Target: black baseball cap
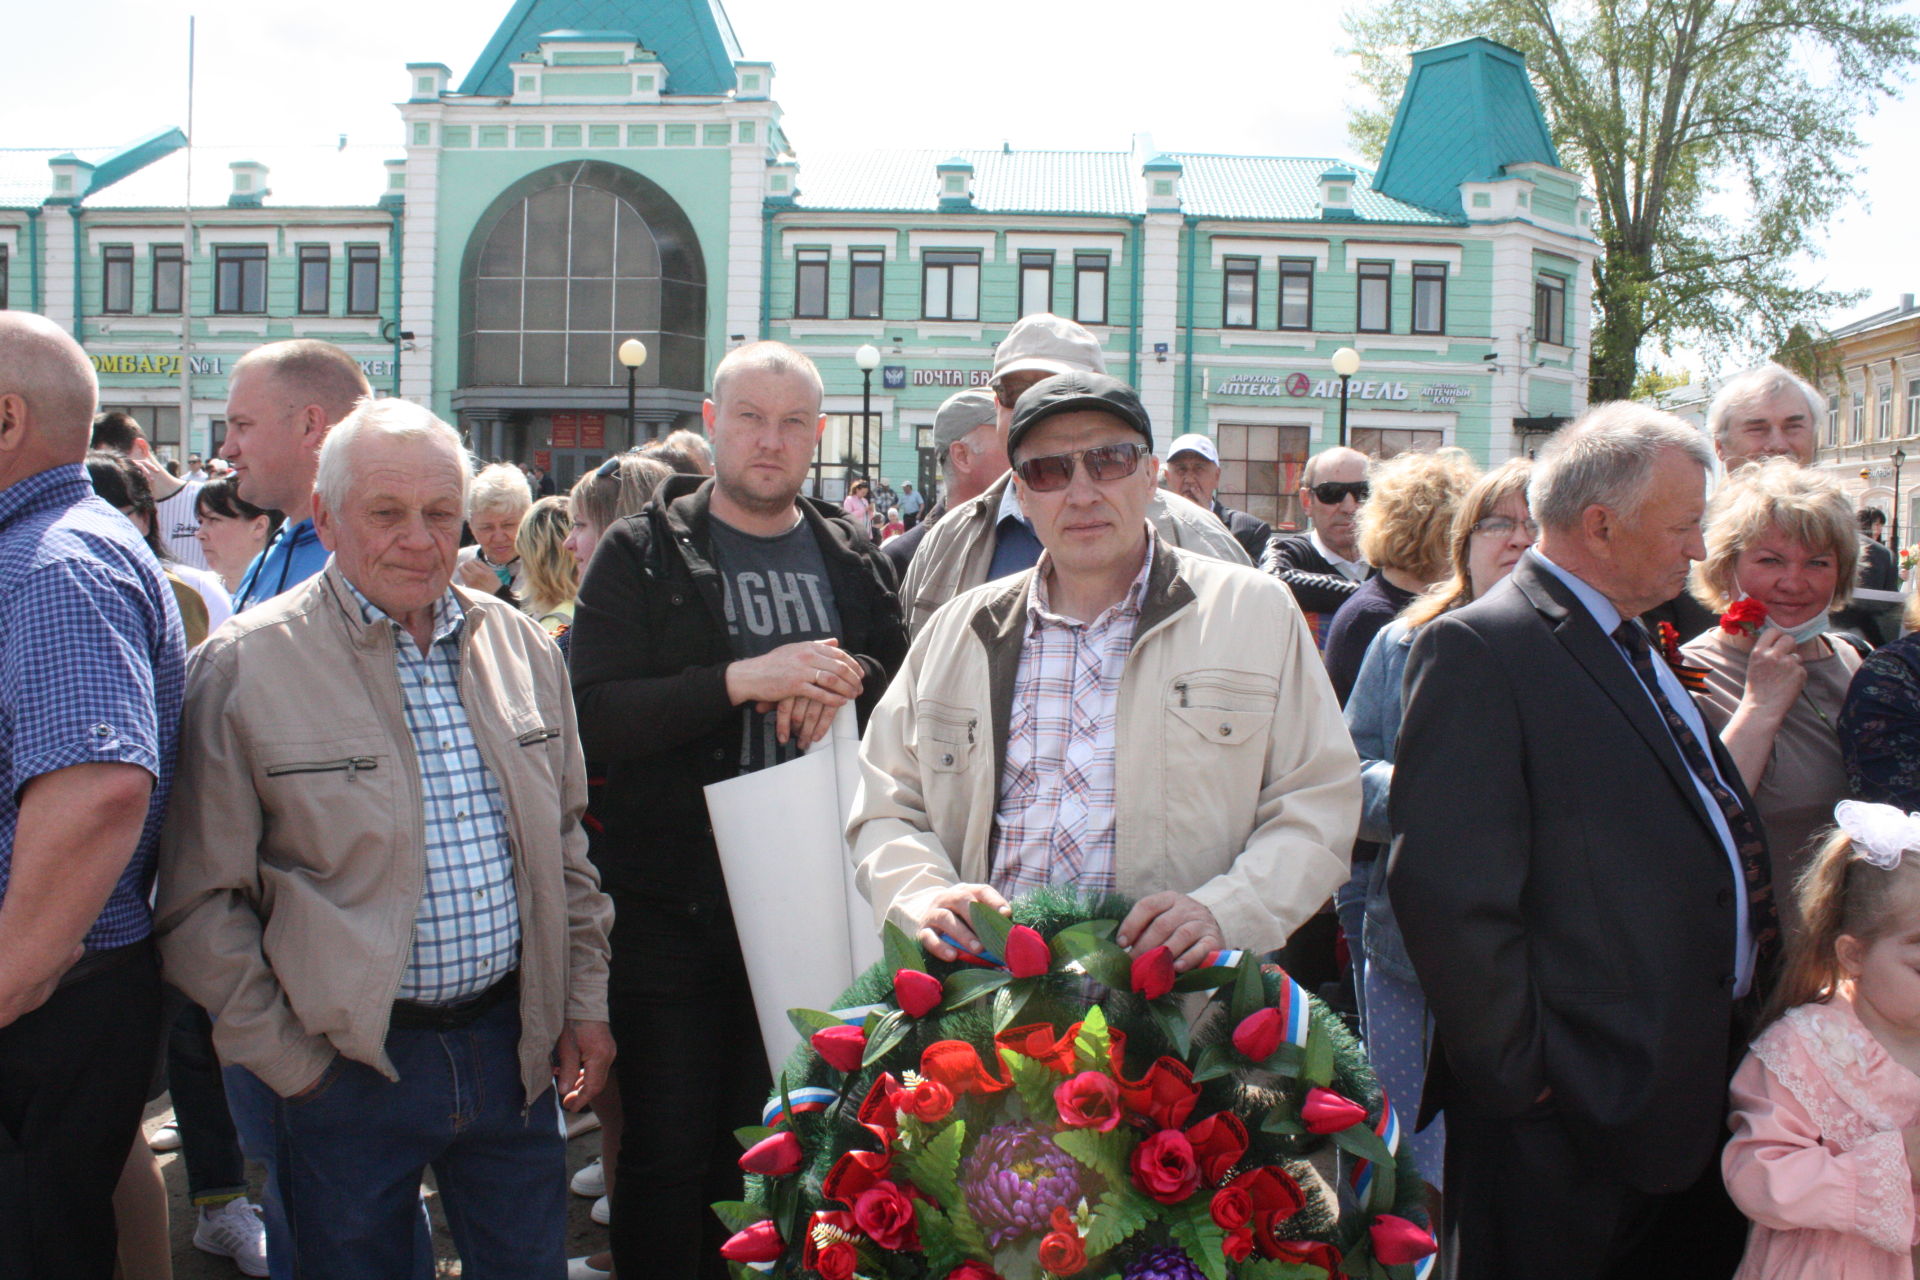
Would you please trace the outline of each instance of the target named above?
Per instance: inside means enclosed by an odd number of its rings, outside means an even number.
[[[1126,383],[1103,374],[1074,371],[1051,376],[1033,385],[1018,398],[1014,408],[1007,443],[1007,452],[1011,458],[1024,436],[1041,421],[1056,414],[1078,411],[1095,411],[1109,414],[1140,433],[1150,449],[1153,441],[1149,417],[1136,391]]]

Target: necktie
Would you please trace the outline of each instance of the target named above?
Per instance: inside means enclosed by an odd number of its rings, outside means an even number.
[[[1626,652],[1639,679],[1654,700],[1686,764],[1721,810],[1739,858],[1749,899],[1751,923],[1757,950],[1756,975],[1767,974],[1778,946],[1778,922],[1764,839],[1757,823],[1733,793],[1722,783],[1706,748],[1670,702],[1656,675],[1647,635],[1635,620],[1624,621],[1614,630],[1613,638]]]

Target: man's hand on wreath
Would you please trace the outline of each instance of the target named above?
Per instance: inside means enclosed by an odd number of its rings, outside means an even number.
[[[562,1104],[567,1110],[577,1112],[586,1108],[605,1085],[616,1051],[608,1023],[597,1021],[567,1020],[555,1048],[555,1077]]]
[[[1003,896],[987,884],[957,884],[944,889],[934,897],[927,912],[922,918],[918,938],[923,948],[938,959],[952,961],[960,959],[960,946],[974,954],[980,954],[982,947],[969,922],[967,903],[980,902],[999,910],[1004,915],[1011,915],[1011,909]]]
[[[1121,923],[1115,940],[1136,957],[1164,944],[1172,954],[1176,971],[1183,972],[1199,967],[1216,951],[1225,947],[1222,931],[1210,910],[1189,896],[1167,890],[1139,900]]]

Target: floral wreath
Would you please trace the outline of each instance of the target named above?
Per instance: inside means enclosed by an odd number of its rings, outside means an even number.
[[[743,1280],[756,1273],[835,1280],[1040,1280],[1048,1276],[1130,1280],[1424,1280],[1435,1263],[1421,1179],[1403,1145],[1400,1124],[1356,1041],[1335,1016],[1281,969],[1243,951],[1216,952],[1203,967],[1178,976],[1165,946],[1132,958],[1111,939],[1130,902],[1112,895],[1089,901],[1055,888],[1016,899],[1011,919],[978,904],[970,914],[987,958],[940,963],[889,923],[883,961],[852,984],[833,1011],[792,1010],[789,1017],[807,1040],[789,1060],[759,1125],[740,1130],[745,1198],[713,1206],[733,1234],[721,1251]],[[1304,1158],[1331,1141],[1340,1151],[1335,1191]]]

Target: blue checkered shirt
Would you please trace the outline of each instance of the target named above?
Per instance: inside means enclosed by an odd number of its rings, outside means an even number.
[[[424,656],[409,634],[348,582],[365,622],[391,621],[406,720],[422,784],[427,860],[422,898],[416,916],[413,946],[398,997],[426,1004],[451,1004],[482,993],[517,967],[521,931],[505,803],[497,781],[481,754],[460,695],[460,635],[466,613],[450,589],[436,605],[434,633]]]
[[[95,495],[82,466],[69,465],[34,474],[0,491],[0,901],[10,880],[20,790],[37,777],[85,763],[122,763],[140,766],[155,777],[146,821],[132,856],[83,942],[90,951],[135,943],[151,933],[148,900],[159,837],[172,781],[184,687],[185,642],[174,596],[154,557],[127,519]]]

